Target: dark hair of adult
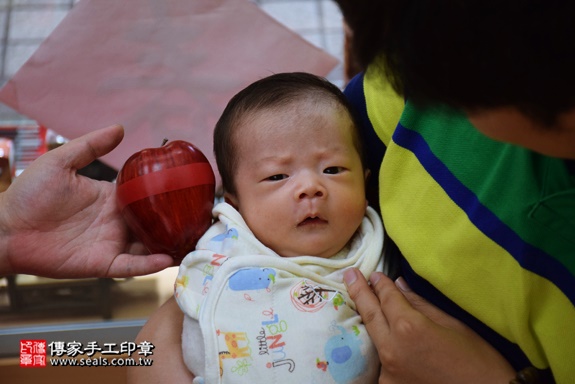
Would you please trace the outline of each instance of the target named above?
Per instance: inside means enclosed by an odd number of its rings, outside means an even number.
[[[335,0],[340,6],[347,23],[353,32],[352,45],[356,58],[364,68],[378,58],[396,90],[413,101],[420,104],[441,103],[473,111],[501,107],[514,107],[527,116],[546,125],[552,125],[559,114],[575,108],[575,1],[563,0]]]
[[[234,137],[236,128],[242,124],[244,118],[253,112],[258,112],[269,109],[287,107],[295,101],[302,101],[311,103],[328,101],[342,107],[348,112],[353,124],[354,143],[363,161],[363,150],[357,123],[347,100],[339,88],[326,79],[307,73],[296,72],[294,73],[280,73],[269,76],[252,83],[234,96],[228,103],[214,129],[214,152],[224,191],[232,194],[236,193],[234,182],[234,175],[237,162]]]

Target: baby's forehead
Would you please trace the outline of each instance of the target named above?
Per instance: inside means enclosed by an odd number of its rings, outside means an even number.
[[[327,120],[334,119],[345,124],[328,122],[334,125],[334,133],[337,125],[340,129],[344,127],[352,131],[356,130],[352,116],[345,106],[329,100],[316,102],[294,100],[289,103],[278,105],[271,105],[244,111],[236,120],[231,133],[236,146],[247,138],[251,139],[266,138],[270,135],[274,136],[277,131],[283,132],[284,136],[303,135],[313,132],[316,125]],[[302,134],[302,126],[306,132]]]
[[[271,121],[281,121],[285,118],[285,114],[297,113],[297,116],[305,118],[309,116],[311,118],[319,113],[326,114],[340,114],[345,111],[346,118],[351,118],[351,112],[348,107],[335,98],[328,95],[321,95],[321,97],[317,96],[304,96],[286,100],[282,100],[281,102],[257,105],[246,108],[236,115],[237,119],[236,130],[241,130],[244,122],[248,122],[262,117]]]

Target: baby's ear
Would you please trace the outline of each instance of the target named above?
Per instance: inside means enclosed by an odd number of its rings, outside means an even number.
[[[237,210],[239,205],[237,197],[231,193],[225,192],[224,194],[224,198],[225,202],[229,204],[235,208]]]
[[[364,180],[366,191],[366,203],[365,201],[366,209],[369,204],[369,196],[373,193],[374,193],[368,182],[370,180],[371,174],[371,170],[367,168],[366,168],[364,172]],[[375,190],[375,196],[377,196],[377,190]],[[377,201],[377,199],[374,200]]]
[[[371,170],[367,168],[366,168],[364,172],[364,177],[366,184],[369,179],[371,175]]]

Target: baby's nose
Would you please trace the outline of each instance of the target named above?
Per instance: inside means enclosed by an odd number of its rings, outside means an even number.
[[[300,179],[300,183],[296,189],[294,197],[299,200],[307,198],[311,198],[315,197],[320,198],[327,196],[327,190],[320,181],[319,178],[313,175],[306,175]]]

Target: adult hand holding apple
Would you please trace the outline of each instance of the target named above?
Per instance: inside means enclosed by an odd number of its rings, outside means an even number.
[[[212,221],[211,211],[213,207],[215,194],[215,178],[212,168],[203,153],[193,145],[180,139],[166,144],[166,139],[161,147],[145,149],[132,155],[125,163],[119,173],[116,181],[117,185],[116,193],[119,206],[128,226],[151,253],[165,253],[177,259],[181,259],[194,248],[199,239],[209,227]]]

